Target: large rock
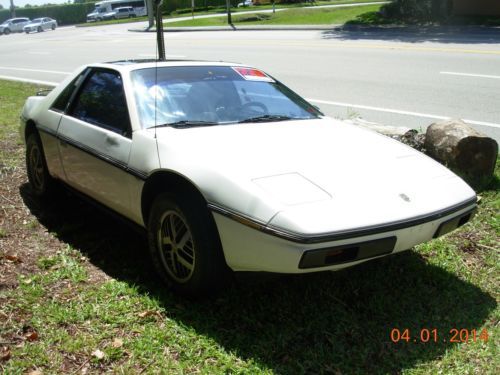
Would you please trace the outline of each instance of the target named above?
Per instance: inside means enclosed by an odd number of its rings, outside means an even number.
[[[492,178],[498,154],[498,145],[495,140],[484,135],[468,125],[461,120],[449,120],[435,123],[428,127],[425,140],[425,148],[428,155],[447,166],[461,176],[468,182],[473,185],[477,185]]]

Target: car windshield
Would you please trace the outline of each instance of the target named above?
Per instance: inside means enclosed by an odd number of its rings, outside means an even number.
[[[318,110],[292,91],[262,72],[252,68],[220,66],[183,66],[140,69],[132,72],[132,78],[135,96],[142,127],[165,126],[187,127],[235,123],[280,121],[318,118],[321,114]]]

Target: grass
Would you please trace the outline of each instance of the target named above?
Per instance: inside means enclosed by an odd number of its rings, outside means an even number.
[[[403,254],[370,262],[344,271],[299,276],[267,277],[260,275],[243,275],[216,299],[201,301],[187,301],[174,296],[155,278],[147,257],[146,240],[117,221],[72,196],[64,194],[52,201],[39,201],[32,196],[23,171],[23,151],[16,138],[19,111],[26,96],[37,90],[31,85],[0,81],[1,140],[14,154],[9,160],[13,167],[5,172],[0,183],[0,206],[10,208],[7,198],[16,208],[0,219],[0,373],[21,374],[36,370],[46,373],[124,373],[285,374],[308,373],[496,374],[500,368],[499,342],[500,296],[499,263],[500,204],[499,183],[500,171],[497,164],[496,179],[483,191],[478,213],[471,223],[448,235]],[[490,340],[462,343],[450,343],[451,329],[488,330]],[[412,341],[393,343],[389,334],[394,328],[411,330]],[[420,331],[425,328],[438,330],[439,342],[420,343]],[[29,225],[36,218],[38,226]]]
[[[323,25],[342,24],[357,17],[359,15],[370,11],[374,11],[380,8],[380,5],[371,5],[352,8],[342,8],[296,9],[292,9],[272,14],[270,13],[258,13],[232,16],[233,24],[238,25]],[[165,27],[177,27],[218,26],[223,26],[227,25],[227,17],[215,17],[213,18],[207,18],[182,21],[165,24]]]

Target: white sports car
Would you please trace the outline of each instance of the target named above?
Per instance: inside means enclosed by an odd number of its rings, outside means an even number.
[[[50,194],[56,180],[109,208],[147,230],[153,262],[163,278],[179,293],[195,295],[220,287],[229,271],[262,271],[282,273],[301,273],[341,269],[370,259],[400,252],[448,232],[467,222],[476,208],[476,195],[470,187],[446,168],[424,155],[390,138],[329,118],[281,83],[260,70],[239,64],[185,61],[119,61],[82,67],[47,95],[28,98],[22,113],[21,133],[26,143],[27,173],[34,193],[40,196]]]

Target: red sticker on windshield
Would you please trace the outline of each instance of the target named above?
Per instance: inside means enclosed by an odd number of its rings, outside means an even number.
[[[240,67],[232,67],[233,70],[237,72],[240,76],[246,80],[256,81],[269,82],[275,82],[274,80],[263,72],[257,69],[252,68]]]

